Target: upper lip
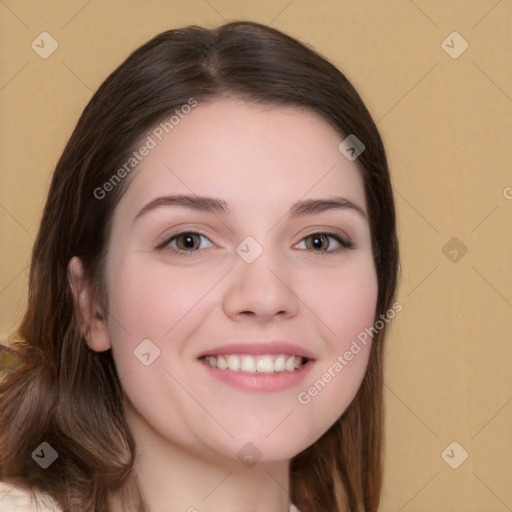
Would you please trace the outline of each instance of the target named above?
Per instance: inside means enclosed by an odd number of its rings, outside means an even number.
[[[223,354],[245,354],[254,355],[275,354],[279,354],[300,356],[307,359],[314,359],[312,353],[307,349],[293,343],[285,341],[274,341],[266,343],[237,343],[218,346],[203,351],[198,357],[199,358],[206,356],[215,356]]]

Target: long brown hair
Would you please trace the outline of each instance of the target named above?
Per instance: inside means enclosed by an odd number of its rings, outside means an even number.
[[[0,381],[0,479],[49,494],[63,510],[95,512],[113,510],[111,498],[133,478],[135,442],[124,420],[121,386],[110,350],[99,353],[89,349],[77,326],[76,310],[68,277],[68,263],[73,256],[79,256],[109,314],[103,271],[113,211],[130,181],[126,178],[101,199],[97,191],[118,171],[145,133],[192,98],[199,103],[226,95],[269,106],[298,106],[315,111],[344,137],[354,133],[366,146],[357,161],[364,184],[378,281],[376,319],[390,308],[395,292],[399,267],[393,196],[385,150],[377,128],[358,93],[342,73],[322,56],[294,39],[274,29],[250,22],[232,22],[211,30],[195,26],[166,31],[137,49],[106,79],[85,108],[55,170],[32,254],[27,311],[11,344],[24,358],[23,366],[4,373]],[[290,469],[291,501],[304,512],[377,511],[380,494],[383,415],[382,386],[385,326],[374,336],[364,381],[347,410],[319,440],[292,459]],[[47,471],[35,464],[30,454],[44,441],[58,451],[57,459]],[[138,492],[122,510],[145,510],[143,501]]]

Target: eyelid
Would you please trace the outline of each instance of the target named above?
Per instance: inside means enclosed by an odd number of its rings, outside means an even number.
[[[162,232],[156,239],[157,240],[154,245],[156,249],[157,248],[164,246],[169,243],[171,239],[179,235],[186,234],[195,234],[200,235],[206,238],[213,243],[211,237],[214,237],[214,232],[210,230],[202,224],[198,225],[192,222],[193,223],[184,222],[169,228]]]
[[[321,235],[325,236],[329,238],[334,238],[341,247],[333,250],[321,251],[306,250],[307,252],[312,253],[316,256],[331,255],[336,255],[343,251],[348,250],[355,248],[354,244],[347,235],[343,235],[336,231],[318,229],[308,234],[304,235],[298,243],[294,247],[303,242],[314,235]]]
[[[342,230],[338,228],[317,226],[309,229],[303,234],[301,240],[306,237],[317,234],[322,234],[339,237],[345,240],[350,242],[350,238],[348,234]]]
[[[206,239],[214,246],[215,246],[214,242],[210,239],[208,235],[196,230],[191,229],[189,230],[182,230],[169,234],[164,237],[163,241],[156,244],[155,249],[159,250],[163,250],[167,249],[179,255],[185,255],[185,256],[193,254],[195,252],[199,252],[201,249],[193,251],[186,251],[172,248],[170,246],[170,242],[182,235],[189,234],[197,235]]]

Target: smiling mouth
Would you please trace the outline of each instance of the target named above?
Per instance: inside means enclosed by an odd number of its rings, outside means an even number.
[[[301,368],[311,360],[302,356],[285,354],[264,354],[260,355],[242,354],[225,354],[221,355],[206,355],[199,358],[207,363],[210,366],[222,370],[229,370],[244,373],[268,373],[292,372]]]

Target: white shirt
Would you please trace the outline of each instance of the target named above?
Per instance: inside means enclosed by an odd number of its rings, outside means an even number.
[[[30,492],[3,482],[0,482],[0,512],[63,512],[60,508],[56,506],[52,499],[40,493],[36,494],[41,497],[37,504],[33,499]],[[292,503],[290,506],[290,512],[301,512]]]
[[[62,512],[60,508],[56,506],[52,499],[40,492],[36,493],[38,498],[37,502],[32,498],[32,494],[30,492],[3,482],[0,482],[0,512]]]

